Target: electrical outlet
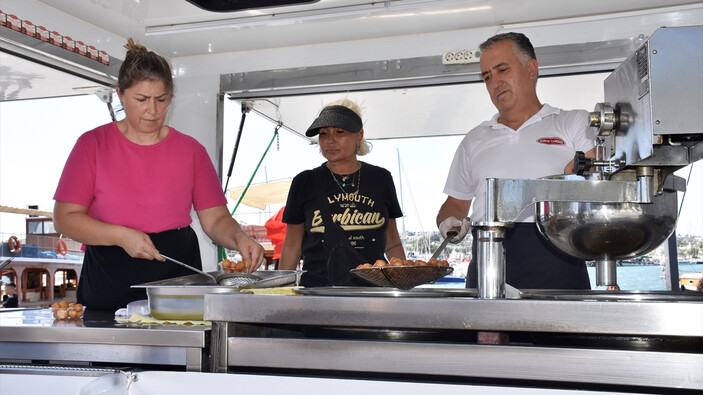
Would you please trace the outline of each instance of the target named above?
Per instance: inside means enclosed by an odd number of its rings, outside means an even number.
[[[475,63],[479,61],[480,51],[462,50],[458,50],[456,51],[448,51],[443,54],[442,59],[443,64],[466,64]]]

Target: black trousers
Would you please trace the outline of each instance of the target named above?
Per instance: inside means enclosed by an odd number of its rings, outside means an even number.
[[[585,261],[571,256],[560,251],[554,247],[542,236],[534,223],[517,223],[514,227],[506,230],[505,248],[506,258],[506,282],[519,289],[590,289],[590,283]],[[477,275],[477,245],[476,232],[473,231],[474,241],[472,247],[472,260],[469,265],[466,284],[467,288],[475,288],[478,282]]]
[[[155,260],[137,259],[130,257],[125,250],[117,246],[87,246],[85,254],[77,292],[77,301],[85,306],[87,311],[104,310],[114,311],[125,306],[130,302],[147,298],[145,288],[131,288],[131,286],[160,280],[194,274],[194,272],[168,261],[160,262]],[[149,235],[156,248],[162,253],[200,269],[202,267],[197,235],[190,227],[161,232]]]

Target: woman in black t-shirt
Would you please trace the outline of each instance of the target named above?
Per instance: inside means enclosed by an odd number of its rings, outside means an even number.
[[[364,138],[363,126],[358,105],[350,100],[342,100],[325,106],[306,132],[308,138],[319,134],[320,151],[327,161],[317,168],[301,172],[293,180],[289,193],[282,221],[288,225],[279,266],[283,271],[296,269],[302,254],[304,262],[301,286],[348,285],[370,285],[351,276],[348,271],[363,263],[373,263],[377,260],[394,257],[405,260],[405,255],[397,228],[395,219],[402,216],[391,174],[386,169],[359,161],[357,156],[367,154],[371,148]]]

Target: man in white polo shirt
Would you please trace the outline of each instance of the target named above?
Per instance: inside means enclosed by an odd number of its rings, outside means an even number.
[[[449,229],[460,228],[459,234],[451,242],[461,242],[470,228],[469,223],[485,221],[485,178],[538,178],[572,171],[572,160],[576,151],[585,151],[587,157],[595,158],[595,135],[589,126],[589,113],[583,110],[566,111],[541,103],[536,94],[536,84],[538,76],[538,65],[533,47],[528,38],[521,33],[506,33],[493,36],[481,45],[480,70],[488,92],[499,113],[490,120],[482,123],[467,133],[455,154],[444,189],[448,197],[439,210],[437,222],[443,238]],[[514,227],[506,230],[506,283],[521,289],[591,289],[585,262],[562,253],[550,245],[540,234],[534,222],[534,207],[523,210]],[[467,277],[467,288],[477,287],[476,243],[474,243],[472,260]],[[466,217],[472,207],[471,220]]]

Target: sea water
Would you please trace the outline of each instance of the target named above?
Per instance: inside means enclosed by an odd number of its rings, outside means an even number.
[[[667,281],[664,266],[654,265],[634,265],[628,266],[626,265],[617,267],[617,281],[621,290],[667,290]],[[691,273],[703,271],[703,264],[679,263],[679,275],[687,273]],[[592,289],[603,289],[606,287],[596,287],[595,282],[596,280],[595,267],[588,267],[588,271]],[[679,285],[678,279],[674,279],[674,289],[678,289]]]
[[[634,265],[630,266],[617,266],[617,281],[621,290],[634,290],[657,291],[667,290],[664,267],[657,265]],[[679,275],[687,273],[703,272],[703,264],[685,263],[680,261],[679,266]],[[465,284],[453,282],[451,283],[438,282],[434,284],[421,286],[421,287],[444,288],[464,288]],[[596,287],[596,275],[594,266],[588,266],[588,270],[592,290],[604,290],[606,287]],[[674,281],[675,289],[678,289],[678,279]]]

